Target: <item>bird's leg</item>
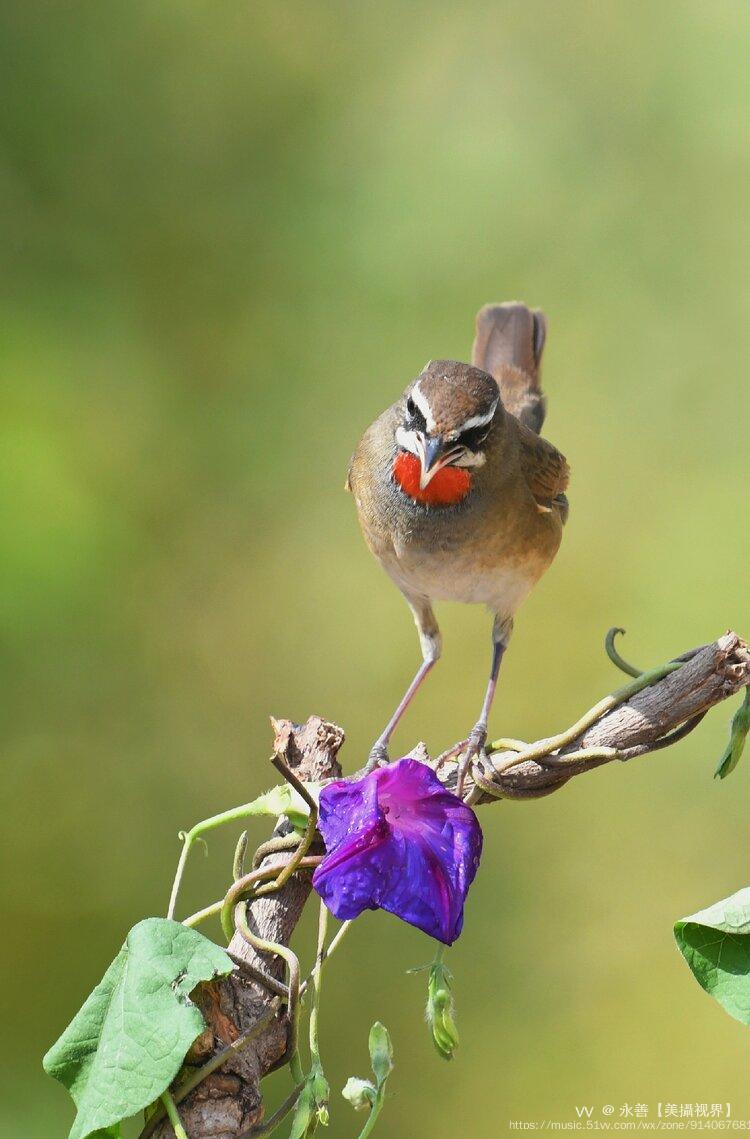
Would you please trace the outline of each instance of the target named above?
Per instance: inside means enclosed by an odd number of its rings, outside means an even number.
[[[371,771],[377,765],[388,761],[388,745],[392,734],[424,679],[435,663],[437,659],[424,659],[403,697],[385,728],[372,747],[366,767],[366,771]]]
[[[373,745],[365,768],[366,772],[372,771],[377,765],[388,761],[388,747],[391,737],[399,722],[426,676],[440,657],[441,649],[441,635],[430,603],[425,599],[406,598],[412,610],[419,635],[423,660],[412,681],[383,731]]]
[[[501,662],[509,641],[513,625],[511,617],[503,619],[497,614],[493,627],[493,648],[491,670],[479,719],[466,740],[462,742],[459,749],[462,754],[458,769],[456,795],[462,797],[465,778],[473,760],[483,749],[487,740],[489,715],[495,695]]]

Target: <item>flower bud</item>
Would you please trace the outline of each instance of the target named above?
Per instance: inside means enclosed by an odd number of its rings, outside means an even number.
[[[369,1039],[369,1049],[372,1068],[377,1080],[378,1086],[386,1080],[393,1068],[393,1049],[387,1028],[380,1022],[375,1022],[370,1030]]]
[[[376,1093],[376,1088],[370,1081],[354,1077],[350,1077],[342,1091],[342,1095],[357,1111],[370,1109],[375,1101]]]
[[[428,997],[426,1015],[436,1049],[443,1058],[449,1060],[453,1058],[453,1053],[458,1046],[459,1040],[455,1019],[455,1006],[450,986],[450,974],[439,959],[431,965],[428,986]]]

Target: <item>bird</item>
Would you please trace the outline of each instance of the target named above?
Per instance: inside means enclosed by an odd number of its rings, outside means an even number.
[[[441,635],[432,605],[437,600],[486,605],[493,617],[491,667],[479,716],[469,734],[443,756],[460,756],[457,794],[462,795],[465,775],[486,745],[489,719],[503,657],[510,639],[516,611],[555,558],[568,514],[569,465],[562,452],[540,435],[547,405],[540,383],[540,366],[548,328],[544,312],[514,301],[484,306],[478,311],[470,364],[448,359],[430,360],[401,396],[366,429],[350,461],[346,486],[352,493],[366,544],[404,596],[414,617],[423,660],[407,690],[370,751],[366,771],[388,762],[390,738],[424,680],[441,656]]]

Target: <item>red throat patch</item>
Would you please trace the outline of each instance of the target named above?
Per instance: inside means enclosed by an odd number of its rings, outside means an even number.
[[[409,452],[401,451],[396,457],[393,468],[393,477],[404,492],[412,499],[426,506],[447,505],[456,504],[466,497],[471,487],[471,476],[467,470],[455,467],[447,466],[439,470],[424,489],[420,489],[421,464],[418,457]]]

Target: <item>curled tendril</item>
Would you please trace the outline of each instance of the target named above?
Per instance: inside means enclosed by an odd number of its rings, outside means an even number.
[[[178,840],[182,842],[185,845],[200,844],[203,848],[205,857],[208,857],[209,850],[207,841],[200,835],[191,836],[190,832],[181,829],[178,833]]]
[[[621,656],[615,646],[615,640],[618,635],[624,635],[626,631],[623,627],[612,627],[608,631],[605,637],[605,650],[611,662],[622,671],[635,678],[642,676],[642,671],[629,663]]]

